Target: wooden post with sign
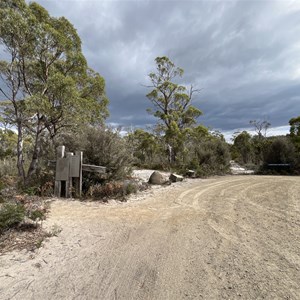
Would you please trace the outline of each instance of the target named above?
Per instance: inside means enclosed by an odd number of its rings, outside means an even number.
[[[103,174],[106,173],[106,168],[101,166],[87,165],[83,163],[83,152],[79,151],[75,151],[75,155],[71,152],[65,153],[65,146],[59,146],[57,149],[57,154],[56,161],[51,162],[56,164],[55,180],[54,195],[57,197],[66,197],[68,198],[73,196],[77,197],[81,197],[82,193],[82,171],[91,172],[95,172]]]

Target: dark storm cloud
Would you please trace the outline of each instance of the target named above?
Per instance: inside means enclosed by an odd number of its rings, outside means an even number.
[[[107,92],[111,102],[110,107],[111,116],[109,121],[127,126],[142,126],[154,121],[145,111],[150,104],[145,97],[148,91],[143,85],[148,83],[147,74],[155,68],[154,61],[156,56],[166,55],[186,71],[181,81],[186,85],[191,84],[203,90],[194,98],[194,104],[204,111],[204,115],[198,120],[208,126],[226,131],[247,127],[249,120],[266,118],[275,126],[287,125],[289,118],[300,114],[299,92],[300,66],[299,60],[300,56],[300,7],[296,1],[80,1],[38,1],[49,10],[51,15],[60,16],[64,15],[74,24],[83,42],[83,49],[90,66],[106,78]]]

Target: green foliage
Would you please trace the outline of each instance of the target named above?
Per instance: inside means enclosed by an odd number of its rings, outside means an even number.
[[[249,165],[253,164],[259,166],[263,163],[263,157],[265,150],[268,145],[269,139],[260,134],[252,136],[246,131],[236,133],[233,139],[234,142],[231,148],[231,153],[232,159],[243,165]]]
[[[295,175],[300,174],[300,156],[295,147],[292,140],[289,136],[280,136],[276,137],[272,137],[268,138],[268,142],[264,150],[263,157],[263,163],[260,167],[258,172],[261,174],[266,174],[275,175],[279,174],[284,175]]]
[[[265,151],[264,156],[264,163],[267,164],[290,164],[294,166],[296,162],[296,157],[297,157],[295,148],[293,144],[289,138],[285,137],[274,137],[270,143]]]
[[[169,156],[170,163],[175,163],[178,151],[180,151],[183,146],[184,132],[185,129],[193,126],[196,124],[196,120],[202,113],[199,109],[191,105],[193,93],[197,91],[192,86],[189,90],[184,86],[173,82],[177,76],[181,77],[183,74],[183,69],[176,67],[174,63],[169,58],[164,56],[165,57],[157,57],[155,60],[157,69],[155,73],[150,73],[149,76],[153,90],[146,95],[153,105],[155,110],[150,109],[147,111],[158,118],[158,127],[163,133],[165,139],[171,150]]]
[[[4,202],[0,207],[0,233],[10,228],[16,227],[22,223],[22,225],[28,225],[33,224],[27,221],[31,220],[35,222],[35,226],[37,226],[37,222],[45,220],[49,207],[44,203],[36,198],[28,196],[23,196],[19,195],[15,197],[17,202],[12,202],[11,197],[5,197]]]
[[[263,164],[263,156],[268,145],[269,141],[266,136],[267,132],[271,125],[267,120],[252,120],[249,122],[253,127],[256,135],[252,136],[246,131],[240,132],[236,132],[233,137],[233,144],[231,150],[232,159],[243,165],[251,165],[258,166],[254,168],[256,169]]]
[[[163,169],[167,166],[168,162],[166,158],[165,147],[163,143],[163,139],[157,135],[153,133],[148,132],[141,129],[138,129],[131,133],[127,135],[126,138],[128,146],[132,154],[133,160],[133,164],[139,167],[145,168],[156,169]]]
[[[252,137],[248,132],[244,131],[235,135],[233,139],[234,142],[231,148],[231,157],[242,165],[251,165],[251,169],[258,170],[258,172],[266,174],[295,174],[300,172],[300,117],[292,118],[289,122],[290,126],[290,134],[286,136],[280,136],[266,137],[266,132],[270,126],[270,123],[266,121],[249,121],[254,127],[257,134]],[[278,166],[270,167],[269,164],[285,164],[290,166]]]
[[[290,125],[290,136],[291,140],[296,148],[297,151],[300,155],[300,116],[290,119],[289,123]]]
[[[0,160],[4,159],[5,158],[14,157],[16,154],[17,136],[15,132],[11,130],[7,129],[0,129]]]
[[[15,157],[7,157],[9,158],[5,158],[1,160],[0,161],[0,178],[3,176],[7,175],[12,176],[16,176],[17,174],[16,161]]]
[[[193,130],[189,134],[189,142],[186,147],[184,162],[183,166],[187,169],[192,169],[196,171],[196,175],[201,176],[207,176],[215,174],[225,174],[227,171],[228,173],[230,156],[229,148],[222,135],[208,132],[206,128],[200,125]]]
[[[127,176],[130,172],[131,158],[125,140],[121,136],[119,131],[110,129],[108,128],[100,127],[98,128],[89,128],[85,132],[85,147],[84,145],[85,161],[88,163],[107,167],[107,169],[109,172],[108,180],[118,180],[123,178]]]
[[[17,150],[19,174],[24,178],[24,150],[22,146],[24,141],[24,133],[32,137],[33,144],[31,160],[27,175],[27,179],[31,177],[37,172],[39,165],[39,159],[42,152],[42,139],[53,139],[57,134],[90,124],[101,124],[108,115],[108,100],[105,93],[105,81],[100,75],[89,68],[81,50],[81,41],[73,25],[63,17],[57,18],[51,17],[43,7],[36,3],[27,4],[24,0],[11,0],[1,4],[0,9],[0,41],[9,57],[7,61],[0,61],[0,74],[7,91],[0,88],[0,92],[9,102],[2,111],[2,120],[16,126],[18,131]]]
[[[52,169],[47,165],[46,165],[42,167],[44,168],[39,168],[34,176],[32,176],[30,180],[24,185],[23,182],[19,182],[19,186],[18,187],[19,191],[29,196],[51,197],[54,193],[54,170]]]
[[[113,198],[121,199],[124,201],[126,200],[126,196],[131,195],[129,194],[135,193],[143,187],[139,187],[138,183],[133,181],[127,181],[129,180],[125,181],[113,181],[106,183],[102,185],[101,184],[97,184],[90,186],[90,187],[86,195],[86,196],[91,198],[95,200],[107,201],[108,199]]]
[[[35,245],[37,249],[41,248],[43,244],[44,238],[41,238],[37,240]]]
[[[126,184],[125,183],[124,189],[125,195],[129,195],[135,193],[137,193],[138,189],[137,185],[133,183],[128,182],[130,183]]]
[[[25,186],[23,190],[24,193],[30,196],[38,195],[39,188],[37,184],[35,183],[36,184],[31,186],[29,185],[30,186]]]
[[[251,136],[248,132],[244,131],[242,132],[237,134],[234,138],[234,142],[232,148],[232,158],[240,163],[245,164],[249,163],[252,159],[253,153],[253,147],[251,141]]]
[[[46,218],[45,213],[45,211],[41,209],[38,208],[34,210],[31,210],[28,216],[31,220],[35,221],[35,222],[44,220]]]
[[[118,180],[126,178],[130,173],[130,168],[132,161],[132,157],[128,146],[125,139],[120,134],[119,130],[116,130],[102,126],[96,127],[88,126],[79,133],[70,135],[61,135],[56,142],[60,145],[60,141],[65,145],[68,151],[74,152],[79,150],[84,152],[83,161],[87,164],[97,165],[106,167],[108,172],[106,180]],[[92,174],[85,174],[86,183],[90,184],[93,182],[104,181],[104,179]],[[91,180],[91,182],[87,181]]]
[[[280,136],[266,137],[266,131],[271,124],[265,121],[263,122],[251,121],[250,123],[255,126],[257,135],[251,136],[248,132],[244,131],[235,135],[233,140],[234,142],[231,148],[232,159],[244,165],[251,165],[251,169],[257,170],[259,173],[268,174],[296,174],[300,172],[300,148],[298,142],[298,134],[300,137],[300,118],[292,118],[290,121],[290,135],[284,136]],[[269,166],[271,165],[278,165],[276,166]]]
[[[0,210],[0,232],[2,232],[7,229],[15,226],[18,225],[24,220],[25,216],[25,210],[24,206],[20,204],[6,203],[7,204],[3,204]]]
[[[185,129],[182,136],[182,147],[178,149],[176,162],[172,166],[172,170],[182,174],[185,174],[188,169],[195,170],[198,176],[206,176],[214,174],[225,174],[228,170],[230,157],[229,148],[225,141],[223,136],[218,133],[210,133],[207,128],[200,124],[199,126]],[[127,138],[132,150],[131,151],[134,157],[135,166],[156,169],[155,166],[160,167],[157,169],[165,170],[169,169],[167,155],[168,157],[167,146],[164,139],[160,136],[140,130],[136,130],[134,133],[130,134]]]
[[[300,136],[300,116],[297,116],[299,117],[291,118],[289,122],[290,126],[290,134],[292,137],[296,136]]]

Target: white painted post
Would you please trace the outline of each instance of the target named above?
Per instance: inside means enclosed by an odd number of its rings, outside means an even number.
[[[79,197],[81,197],[82,193],[82,168],[83,156],[83,152],[81,151],[77,151],[76,150],[75,155],[79,157],[79,177],[76,178],[75,181],[76,196]]]
[[[71,198],[72,196],[72,178],[70,174],[70,171],[71,159],[74,154],[71,152],[67,152],[66,154],[66,158],[68,162],[69,167],[69,171],[68,174],[69,172],[68,180],[66,182],[66,198]]]
[[[59,159],[64,157],[65,150],[65,146],[59,146],[58,148],[57,146],[56,161],[56,176],[55,180],[54,195],[57,197],[61,197],[61,180],[57,180],[58,164]]]

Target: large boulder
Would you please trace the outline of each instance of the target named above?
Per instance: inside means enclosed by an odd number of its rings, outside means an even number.
[[[158,185],[166,184],[169,180],[168,180],[167,176],[157,171],[154,171],[151,175],[149,179],[149,183],[151,184]]]
[[[169,178],[171,182],[176,182],[183,181],[183,176],[173,173],[172,173]]]

